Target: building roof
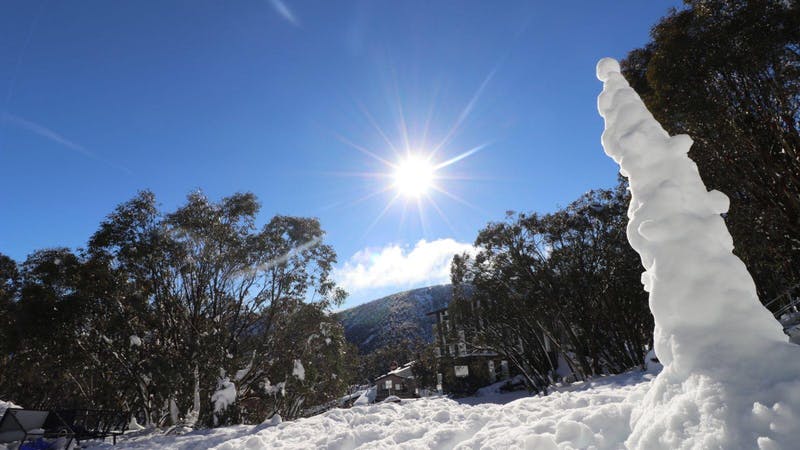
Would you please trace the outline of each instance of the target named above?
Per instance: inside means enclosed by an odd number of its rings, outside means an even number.
[[[400,367],[376,378],[376,381],[391,375],[394,375],[403,378],[410,379],[414,378],[412,367],[415,361],[411,361]]]
[[[438,313],[444,311],[448,310],[448,307],[443,307],[426,313],[426,315],[433,315]]]

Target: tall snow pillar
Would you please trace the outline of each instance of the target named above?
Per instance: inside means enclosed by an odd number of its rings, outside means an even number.
[[[645,269],[642,280],[655,321],[655,352],[665,367],[631,418],[633,432],[626,445],[633,448],[761,448],[800,442],[800,425],[785,429],[777,425],[781,413],[800,413],[800,348],[789,343],[779,324],[759,302],[754,283],[742,261],[732,253],[732,239],[720,214],[728,212],[728,197],[719,191],[707,191],[695,164],[687,155],[693,140],[687,135],[669,136],[652,115],[622,75],[617,61],[606,57],[597,64],[597,77],[605,84],[598,100],[598,109],[605,122],[602,143],[606,153],[620,165],[620,173],[628,178],[632,195],[628,213],[627,238],[639,255]]]

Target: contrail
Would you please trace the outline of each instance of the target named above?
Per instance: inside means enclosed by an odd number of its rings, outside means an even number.
[[[103,163],[123,171],[129,174],[133,174],[128,168],[105,160],[99,157],[92,152],[88,150],[83,146],[68,139],[54,131],[42,125],[12,114],[6,112],[0,113],[0,122],[10,124],[61,145],[81,154],[86,157]]]
[[[45,127],[44,126],[17,116],[4,112],[1,117],[3,122],[15,125],[20,128],[24,129],[76,151],[90,158],[96,158],[96,156],[77,143],[73,142],[50,129]]]
[[[288,7],[282,0],[269,0],[269,3],[278,14],[294,26],[299,27],[299,23],[297,19],[293,13]]]

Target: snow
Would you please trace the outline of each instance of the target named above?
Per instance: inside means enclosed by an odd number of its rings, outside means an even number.
[[[21,407],[11,402],[8,402],[0,400],[0,419],[4,414],[6,409],[13,408],[21,408]]]
[[[377,388],[374,386],[364,391],[354,403],[354,406],[367,405],[374,403],[377,393]]]
[[[656,355],[654,350],[652,348],[646,355],[644,359],[645,365],[645,369],[650,372],[657,373],[663,370],[663,366],[660,362]]]
[[[177,424],[179,420],[179,415],[180,413],[176,402],[172,396],[169,400],[169,408],[171,423],[173,424]]]
[[[238,382],[242,380],[249,374],[252,369],[253,361],[254,363],[255,354],[254,354],[247,366],[245,368],[238,370],[235,374],[234,379],[237,383]]]
[[[302,381],[305,380],[305,371],[304,367],[299,359],[295,359],[294,361],[292,375]]]
[[[228,407],[236,401],[237,392],[236,389],[235,384],[226,377],[224,377],[219,380],[217,390],[212,394],[211,401],[214,407],[215,421],[220,413],[225,411]]]
[[[390,371],[386,374],[378,378],[384,377],[388,375],[395,375],[402,378],[414,378],[413,371],[413,365],[416,361],[411,361],[395,369]]]
[[[263,386],[265,392],[274,396],[275,395],[279,394],[284,397],[286,392],[285,389],[285,382],[280,382],[276,385],[272,385],[269,379],[265,379]]]
[[[136,431],[140,431],[145,429],[146,428],[141,425],[140,425],[135,417],[136,416],[131,415],[129,422],[127,426],[127,430],[134,432]]]
[[[800,437],[800,347],[790,344],[780,325],[759,302],[753,281],[742,262],[732,253],[733,242],[720,215],[728,210],[728,198],[720,192],[707,190],[687,153],[693,141],[687,135],[668,136],[621,74],[618,62],[607,58],[598,62],[597,75],[605,84],[597,106],[607,125],[602,140],[605,152],[621,165],[620,172],[629,179],[632,194],[627,232],[630,245],[639,253],[645,270],[642,279],[655,320],[654,350],[646,356],[647,371],[598,378],[587,382],[555,386],[547,396],[530,396],[523,392],[502,393],[499,383],[480,390],[476,397],[454,400],[442,397],[384,401],[374,405],[375,387],[362,392],[351,409],[335,408],[311,417],[284,423],[278,415],[258,425],[240,425],[173,434],[151,429],[133,431],[120,438],[115,449],[204,449],[319,448],[342,449],[367,448],[432,449],[503,448],[568,449],[762,449],[797,448]],[[211,398],[216,416],[236,400],[236,385],[223,373]],[[306,372],[300,360],[294,360],[292,375],[303,381]],[[273,386],[265,379],[266,392],[283,392],[285,381]],[[112,448],[111,444],[94,442],[89,448]],[[0,413],[14,405],[0,401]]]
[[[753,281],[743,263],[732,253],[733,241],[720,214],[727,212],[730,201],[722,192],[706,190],[697,167],[687,154],[693,141],[688,135],[670,136],[653,117],[622,75],[617,61],[606,57],[597,64],[597,76],[605,85],[598,99],[598,108],[606,126],[602,139],[604,150],[621,166],[620,173],[629,179],[632,196],[629,210],[628,241],[640,255],[645,270],[642,279],[655,320],[654,351],[664,368],[631,416],[633,430],[625,444],[630,448],[652,449],[667,448],[794,448],[800,440],[800,427],[794,426],[800,418],[800,347],[789,343],[779,324],[759,302]]]
[[[138,347],[142,346],[142,340],[136,335],[132,335],[129,337],[130,345],[130,346],[134,346]]]
[[[520,386],[524,384],[524,376],[519,375],[510,379],[502,380],[482,388],[478,389],[473,397],[458,398],[457,402],[473,405],[484,403],[491,403],[502,404],[520,398],[526,397],[530,395],[527,390],[522,389],[509,392],[504,391],[503,388],[512,385]]]
[[[579,448],[620,449],[630,433],[629,419],[635,406],[648,390],[653,374],[638,371],[557,387],[549,396],[527,396],[520,398],[521,393],[493,394],[493,402],[481,402],[480,397],[456,400],[444,398],[402,399],[400,403],[386,402],[343,409],[333,409],[312,417],[288,422],[272,419],[260,425],[237,426],[195,431],[182,435],[167,435],[153,431],[130,434],[119,439],[115,450],[158,448],[163,449],[204,449],[227,450],[273,448],[298,449],[325,448],[331,449],[380,448],[418,449],[516,448],[561,449]],[[112,448],[109,443],[90,448]]]

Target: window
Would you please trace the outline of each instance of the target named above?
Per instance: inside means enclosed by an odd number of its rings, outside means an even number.
[[[454,366],[454,372],[456,377],[463,378],[468,376],[469,375],[469,371],[468,366],[464,365],[456,365],[458,366]]]
[[[386,380],[384,384],[385,388],[389,390],[392,388],[392,384],[393,384],[392,380]]]

